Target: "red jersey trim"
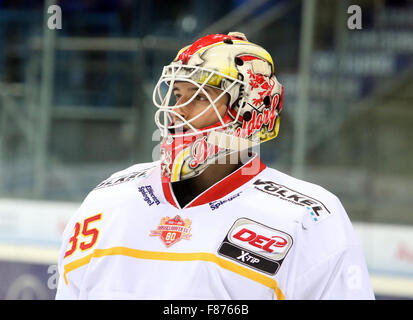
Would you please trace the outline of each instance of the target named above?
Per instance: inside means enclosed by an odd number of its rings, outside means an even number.
[[[180,209],[180,207],[174,196],[171,185],[171,183],[166,183],[162,182],[162,187],[165,198],[168,202],[177,208]]]
[[[255,157],[238,169],[223,179],[216,183],[199,195],[183,208],[188,208],[202,205],[214,201],[223,197],[240,187],[255,177],[267,167],[264,163],[263,164],[257,154]],[[174,206],[179,209],[181,208],[176,200],[172,190],[171,183],[162,183],[163,192],[167,201]]]

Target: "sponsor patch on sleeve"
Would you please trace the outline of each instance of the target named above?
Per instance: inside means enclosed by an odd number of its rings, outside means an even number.
[[[301,206],[306,208],[313,221],[317,223],[322,221],[331,216],[331,212],[327,208],[322,202],[314,198],[291,189],[285,186],[276,183],[272,181],[264,181],[260,179],[254,181],[254,187],[258,190],[276,197],[280,199],[295,205]]]
[[[110,178],[109,178],[105,180],[95,187],[95,190],[103,188],[109,187],[123,183],[140,178],[144,178],[148,177],[155,167],[154,166],[152,167],[133,172],[123,175]]]
[[[292,237],[288,234],[282,231],[266,226],[262,224],[246,218],[239,218],[232,226],[218,250],[219,254],[242,264],[271,275],[275,275],[278,271],[293,243]]]

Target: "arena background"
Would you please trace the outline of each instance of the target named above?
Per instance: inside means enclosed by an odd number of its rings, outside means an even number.
[[[0,0],[0,299],[53,299],[56,292],[56,262],[61,233],[67,221],[90,190],[109,175],[134,163],[151,161],[156,154],[158,136],[153,120],[152,90],[164,65],[170,62],[178,50],[200,36],[211,33],[244,32],[251,41],[263,45],[274,57],[278,80],[286,87],[279,138],[262,145],[261,156],[268,165],[325,187],[341,199],[355,227],[363,246],[377,299],[413,299],[413,5],[413,1],[251,0],[170,0],[72,0],[68,1]],[[61,29],[49,29],[47,23],[51,15],[46,9],[57,3],[63,12]],[[362,12],[362,29],[349,28],[349,5],[358,5]]]

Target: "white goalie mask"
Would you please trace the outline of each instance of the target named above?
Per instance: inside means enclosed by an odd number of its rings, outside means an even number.
[[[279,129],[279,117],[282,107],[283,88],[274,75],[274,63],[269,53],[261,47],[248,41],[243,33],[229,33],[228,35],[216,34],[205,36],[179,51],[172,63],[165,67],[153,93],[153,102],[158,109],[155,115],[155,121],[162,134],[161,151],[162,181],[166,183],[178,181],[196,176],[203,172],[208,165],[217,162],[218,158],[240,151],[276,137]],[[188,106],[201,93],[210,103],[200,113],[189,119],[182,116],[178,109]],[[181,103],[177,103],[173,93],[174,85],[179,82],[189,82],[195,89],[191,98]],[[205,116],[211,110],[215,111],[218,122],[202,128],[197,128],[194,124],[198,118]],[[224,116],[218,111],[217,103],[225,94],[230,98]],[[208,92],[208,88],[220,89],[219,94],[213,98]]]

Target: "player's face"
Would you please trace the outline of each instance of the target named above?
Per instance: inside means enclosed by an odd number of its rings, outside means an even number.
[[[189,103],[182,107],[175,109],[175,111],[187,121],[189,121],[209,106],[210,102],[204,93],[202,91]],[[173,91],[176,101],[176,105],[183,104],[192,98],[199,88],[195,85],[187,82],[176,82],[173,87]],[[219,119],[213,107],[210,107],[203,115],[192,121],[190,123],[194,128],[199,129],[218,123]],[[227,109],[227,105],[229,101],[229,97],[226,94],[214,103],[221,117],[224,117]],[[222,92],[218,89],[208,87],[204,87],[213,102]],[[173,120],[176,121],[182,121],[176,115]],[[190,128],[184,125],[184,130],[188,130]]]

